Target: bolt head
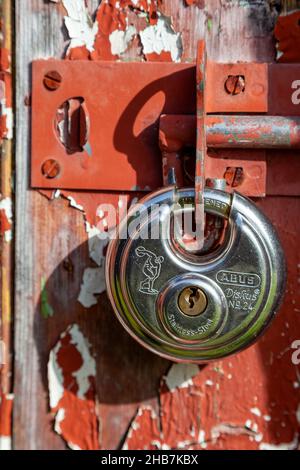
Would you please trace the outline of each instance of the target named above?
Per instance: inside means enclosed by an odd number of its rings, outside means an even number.
[[[48,179],[52,179],[57,178],[60,172],[60,166],[58,162],[54,159],[47,159],[43,164],[41,170],[44,177]]]
[[[50,91],[54,91],[58,89],[60,86],[62,81],[62,77],[61,76],[58,72],[54,70],[55,71],[50,71],[45,74],[43,82],[45,87],[46,88]]]
[[[245,77],[241,75],[229,75],[225,83],[225,89],[227,93],[233,95],[237,95],[245,91]]]

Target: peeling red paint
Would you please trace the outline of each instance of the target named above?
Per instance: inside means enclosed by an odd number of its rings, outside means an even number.
[[[98,31],[95,38],[94,46],[92,51],[88,50],[86,46],[69,48],[65,59],[74,60],[114,60],[119,57],[112,54],[111,49],[110,35],[115,31],[125,31],[128,27],[129,15],[131,11],[138,15],[145,14],[147,19],[144,23],[144,27],[148,25],[152,26],[157,24],[158,18],[159,8],[163,2],[160,0],[138,0],[134,1],[130,0],[109,0],[100,4],[97,10],[95,20],[98,24]],[[72,197],[84,210],[87,222],[92,226],[102,225],[97,215],[97,207],[101,204],[109,203],[118,208],[119,195],[113,194],[80,193],[69,191],[59,191],[60,195],[66,198]],[[172,60],[171,52],[162,51],[161,54],[153,53],[144,55],[148,61],[161,61],[168,62]],[[39,192],[49,198],[53,198],[53,191],[41,190]],[[128,203],[137,195],[127,195]],[[67,2],[63,2],[65,9]]]
[[[0,48],[0,139],[7,138],[11,138],[12,128],[12,79],[10,69],[10,54],[8,50],[4,48]]]
[[[71,46],[68,50],[66,58],[73,60],[85,59],[94,60],[115,60],[120,56],[114,51],[119,48],[111,46],[113,39],[124,41],[124,45],[119,49],[122,53],[133,40],[137,33],[142,38],[142,34],[149,34],[148,38],[148,44],[144,44],[142,40],[142,49],[147,49],[142,53],[147,61],[159,61],[163,62],[178,61],[182,53],[181,34],[174,31],[171,22],[171,18],[165,16],[158,10],[163,0],[138,0],[134,1],[130,0],[109,0],[111,1],[101,3],[96,13],[95,25],[88,27],[90,33],[96,25],[97,29],[93,46],[89,47],[81,44],[73,47],[71,41]],[[139,30],[136,30],[134,26],[130,24],[130,12],[134,12],[138,17],[145,16],[144,21],[134,21],[139,23]],[[116,38],[112,38],[115,32],[125,32],[130,33],[127,39],[118,34]],[[161,40],[162,30],[164,31],[164,41]],[[67,0],[64,0],[64,4],[67,10]],[[86,11],[90,23],[91,21],[88,11]],[[74,39],[72,31],[70,35]]]
[[[296,63],[300,61],[300,51],[299,47],[300,39],[300,11],[298,10],[293,12],[286,15],[282,15],[278,17],[277,23],[274,30],[275,37],[278,42],[277,46],[278,54],[277,58],[278,62],[287,63]]]
[[[95,39],[94,50],[90,52],[85,46],[73,48],[68,52],[67,58],[74,60],[82,59],[99,60],[113,60],[117,58],[117,56],[112,54],[111,50],[110,37],[111,33],[117,30],[124,31],[128,28],[128,14],[130,10],[134,11],[137,14],[146,14],[150,25],[156,24],[157,20],[157,12],[159,5],[163,2],[160,0],[139,0],[135,1],[127,0],[111,0],[106,2],[101,2],[96,14],[96,21],[98,24],[98,32]]]
[[[224,361],[203,367],[197,372],[194,365],[174,364],[166,377],[162,379],[159,396],[160,410],[159,417],[155,417],[153,410],[141,407],[133,422],[125,441],[124,448],[129,450],[146,449],[192,449],[223,450],[228,449],[237,450],[241,449],[258,450],[265,447],[266,443],[272,442],[276,445],[297,448],[300,439],[296,437],[299,429],[298,416],[298,398],[296,393],[289,405],[289,412],[279,408],[276,399],[268,401],[265,379],[256,382],[261,370],[261,358],[257,347],[251,349]],[[276,440],[274,443],[274,429],[276,429]],[[289,426],[283,425],[287,419]],[[293,369],[290,374],[292,382]],[[277,390],[275,394],[282,393]]]
[[[205,4],[205,0],[185,0],[185,3],[189,6],[194,5],[202,9],[204,8]]]
[[[159,429],[159,423],[158,418],[151,407],[142,406],[138,411],[129,429],[127,437],[123,446],[123,450],[141,450],[145,449],[152,450],[156,450],[160,446],[161,442],[161,433]],[[145,443],[147,444],[145,448]]]
[[[0,234],[3,235],[6,242],[10,242],[11,241],[12,231],[12,202],[11,198],[7,197],[7,198],[0,199]]]
[[[10,54],[8,50],[4,48],[1,48],[0,51],[0,68],[1,72],[5,72],[4,71],[8,72],[10,67]]]
[[[55,191],[49,190],[39,190],[39,192],[50,200],[54,200],[61,197],[70,201],[70,205],[80,210],[84,213],[84,217],[87,223],[91,226],[98,227],[99,230],[103,229],[103,218],[99,207],[109,204],[116,208],[118,214],[121,220],[123,217],[123,213],[133,200],[141,197],[144,193],[119,194],[113,193],[80,192],[65,190],[59,190]],[[105,225],[105,230],[109,231],[115,227],[108,219],[108,225]]]
[[[12,225],[10,220],[8,218],[5,210],[4,209],[0,209],[0,233],[3,234],[11,229]]]
[[[12,432],[12,417],[13,401],[13,397],[11,394],[7,395],[0,392],[0,450],[8,450],[10,447],[10,443]]]
[[[99,449],[99,426],[97,414],[95,377],[96,371],[95,361],[90,352],[90,346],[77,325],[72,325],[61,335],[60,339],[55,347],[51,352],[48,367],[48,372],[50,403],[51,412],[55,415],[55,431],[62,436],[70,448],[78,450],[95,450]]]

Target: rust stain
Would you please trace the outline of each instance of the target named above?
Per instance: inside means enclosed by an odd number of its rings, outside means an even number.
[[[58,342],[50,354],[48,365],[48,376],[50,405],[51,411],[55,416],[55,420],[54,429],[66,442],[69,447],[74,450],[96,450],[100,448],[99,439],[99,425],[97,411],[95,378],[96,372],[96,365],[95,360],[91,353],[90,346],[87,340],[79,329],[78,325],[74,324],[69,327],[61,336]]]
[[[279,15],[274,31],[274,35],[278,42],[277,45],[277,61],[283,63],[298,63],[300,60],[300,52],[299,48],[300,38],[300,9],[291,13],[284,15]]]

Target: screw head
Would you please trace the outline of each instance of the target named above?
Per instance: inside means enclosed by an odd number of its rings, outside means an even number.
[[[245,77],[242,75],[229,75],[225,83],[225,89],[227,93],[233,95],[237,95],[239,94],[245,90]]]
[[[227,185],[232,187],[234,188],[239,186],[244,182],[245,176],[244,171],[242,167],[227,167],[225,172],[224,177],[225,180]]]
[[[54,71],[50,71],[45,74],[43,82],[45,87],[50,91],[54,91],[58,89],[60,86],[62,81],[62,77],[61,76],[57,71],[53,70]]]
[[[178,301],[178,305],[181,311],[186,315],[193,317],[200,315],[206,310],[208,302],[207,299],[206,294],[198,287],[191,286],[183,290],[179,296]]]
[[[53,179],[57,177],[59,175],[60,171],[60,166],[58,162],[56,160],[52,159],[47,159],[43,164],[41,170],[44,177],[48,179]]]

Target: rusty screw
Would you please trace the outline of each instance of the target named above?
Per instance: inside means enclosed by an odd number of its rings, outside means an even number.
[[[233,187],[237,187],[241,185],[243,183],[244,179],[244,171],[242,167],[228,167],[224,175],[224,179],[226,180],[226,184],[229,186]]]
[[[245,77],[242,75],[229,75],[225,83],[225,89],[227,93],[233,95],[237,95],[239,94],[245,90]]]
[[[45,87],[50,91],[54,91],[58,89],[60,86],[62,81],[62,77],[61,76],[58,72],[54,70],[55,71],[50,71],[45,74],[43,82]]]
[[[41,170],[44,177],[48,179],[53,179],[57,177],[59,175],[60,171],[60,166],[58,162],[56,160],[52,159],[47,159],[43,164]]]
[[[200,288],[191,286],[183,290],[179,296],[178,303],[180,310],[186,315],[194,317],[199,315],[203,313],[206,309],[207,305],[207,298],[204,292]]]

